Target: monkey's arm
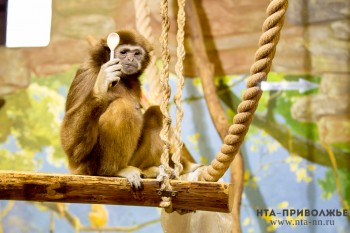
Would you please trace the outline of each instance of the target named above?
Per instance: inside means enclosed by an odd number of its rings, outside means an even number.
[[[92,93],[86,97],[85,101],[81,104],[73,107],[66,112],[62,125],[61,130],[61,140],[63,148],[69,157],[70,161],[78,164],[85,159],[87,155],[91,152],[96,143],[98,135],[98,120],[101,114],[104,112],[108,105],[107,101],[103,99],[94,97]]]
[[[61,139],[63,148],[69,157],[71,163],[78,164],[87,157],[97,142],[98,133],[98,122],[101,115],[107,108],[109,104],[113,99],[112,95],[108,94],[109,85],[114,81],[119,79],[121,67],[117,58],[102,65],[97,75],[92,69],[85,68],[79,69],[75,78],[73,81],[67,97],[66,111],[61,130]]]

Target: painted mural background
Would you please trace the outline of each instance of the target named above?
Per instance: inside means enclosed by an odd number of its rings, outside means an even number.
[[[350,24],[349,13],[345,9],[350,5],[345,1],[317,0],[300,9],[296,1],[291,4],[286,24],[277,53],[276,62],[268,78],[269,82],[297,82],[300,78],[316,84],[316,88],[301,93],[299,89],[270,91],[264,92],[254,120],[242,148],[245,163],[244,184],[241,212],[242,231],[246,233],[275,232],[279,233],[294,232],[317,233],[330,232],[345,233],[350,232],[350,218],[345,216],[291,217],[292,224],[295,220],[315,221],[319,224],[304,226],[274,224],[270,222],[285,219],[278,216],[257,216],[257,210],[307,209],[312,210],[350,210],[350,66]],[[132,26],[134,15],[116,14],[121,7],[132,9],[131,1],[90,1],[91,5],[81,0],[73,3],[53,1],[53,25],[52,40],[48,48],[10,49],[0,47],[0,170],[32,171],[67,173],[67,162],[59,141],[59,131],[64,112],[65,97],[79,63],[83,61],[88,46],[85,36],[92,35],[98,38],[123,25]],[[0,201],[0,233],[63,232],[83,232],[94,226],[119,232],[138,232],[147,233],[162,232],[160,224],[160,210],[156,208],[123,206]],[[220,97],[229,119],[233,117],[241,97],[248,71],[245,66],[250,63],[258,40],[244,41],[244,39],[258,37],[261,18],[260,14],[248,13],[250,21],[245,30],[220,36],[230,36],[242,42],[225,51],[219,56],[223,63],[234,63],[237,67],[221,66],[227,75],[218,73],[215,79]],[[221,145],[221,141],[211,121],[205,102],[199,77],[190,77],[186,80],[183,100],[185,113],[182,134],[183,140],[196,161],[207,164],[212,160]],[[301,22],[299,17],[291,17],[292,13],[309,11],[307,21]],[[227,52],[240,54],[242,49],[247,59],[238,56],[227,59]],[[212,2],[219,4],[229,4],[225,1],[202,1],[205,7]],[[155,14],[155,1],[150,1],[153,19],[157,22]],[[264,12],[266,2],[258,8],[251,12]],[[244,7],[243,1],[238,1],[231,7]],[[144,80],[143,84],[147,92],[148,82]],[[229,171],[223,179],[229,182]],[[170,84],[175,87],[173,73]],[[324,14],[312,13],[315,8]],[[159,31],[155,23],[155,37]],[[188,68],[187,75],[192,76],[192,71]],[[171,103],[171,111],[174,116],[174,108]],[[113,5],[112,11],[108,6]]]

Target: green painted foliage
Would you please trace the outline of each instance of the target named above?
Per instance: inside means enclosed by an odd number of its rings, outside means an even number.
[[[0,137],[0,169],[28,170],[32,170],[41,164],[34,162],[35,155],[39,152],[45,151],[47,157],[51,157],[49,162],[55,163],[64,161],[65,156],[61,146],[59,134],[60,130],[60,125],[63,117],[64,111],[65,96],[69,85],[75,72],[76,68],[72,69],[62,74],[39,78],[34,77],[32,82],[27,89],[5,97],[6,103],[0,112],[0,119],[4,126],[1,128]],[[14,139],[16,145],[9,145],[10,136]]]
[[[318,179],[317,182],[320,186],[323,191],[323,198],[328,199],[335,193],[336,193],[336,183],[334,177],[334,173],[332,169],[328,169],[325,175],[322,179]],[[350,197],[350,171],[339,169],[337,173],[339,177],[341,188],[341,192],[343,199],[349,203]]]

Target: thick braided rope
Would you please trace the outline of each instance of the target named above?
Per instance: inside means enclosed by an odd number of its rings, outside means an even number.
[[[247,89],[243,94],[242,101],[237,110],[237,115],[233,118],[234,124],[229,129],[229,133],[225,138],[220,150],[216,157],[203,173],[203,178],[207,181],[217,181],[222,177],[229,167],[240,147],[248,130],[262,93],[260,86],[260,83],[266,79],[270,69],[275,53],[280,34],[288,4],[288,0],[272,0],[267,9],[267,18],[262,26],[263,33],[259,41],[259,48],[255,55],[255,61],[250,70],[251,75],[247,80]]]
[[[161,157],[161,170],[159,178],[162,182],[160,190],[172,190],[170,183],[170,178],[172,171],[169,165],[169,160],[170,148],[171,144],[169,138],[169,133],[171,125],[171,120],[168,108],[168,104],[170,97],[171,90],[168,82],[169,80],[169,70],[170,54],[168,46],[168,33],[170,26],[168,14],[168,0],[161,0],[160,7],[160,12],[162,19],[162,32],[160,37],[160,41],[162,48],[162,56],[163,66],[161,71],[160,80],[162,87],[162,99],[161,103],[160,108],[163,114],[163,127],[160,133],[160,137],[164,143],[163,150]],[[167,208],[171,208],[171,202],[170,198],[162,197],[163,200],[160,204],[161,207]]]
[[[174,170],[175,168],[175,175],[177,179],[182,171],[183,167],[180,161],[180,157],[181,151],[183,144],[181,137],[181,126],[184,114],[182,104],[182,96],[184,85],[183,66],[183,62],[185,58],[184,37],[185,31],[184,33],[185,19],[185,0],[178,0],[178,7],[179,7],[177,19],[177,41],[178,45],[177,50],[177,62],[175,66],[175,70],[177,77],[177,90],[174,97],[174,101],[176,106],[176,121],[174,129],[175,142],[174,143],[175,150],[172,159],[175,165]]]
[[[148,0],[134,0],[134,4],[136,19],[136,27],[139,33],[143,35],[153,46],[154,43],[154,39],[151,24],[150,9],[148,4]],[[158,72],[158,68],[156,64],[156,56],[153,50],[151,53],[151,58],[150,63],[145,71],[146,75],[149,85],[149,90],[150,96],[149,96],[151,103],[159,104],[161,100],[161,94],[160,96],[161,88]]]

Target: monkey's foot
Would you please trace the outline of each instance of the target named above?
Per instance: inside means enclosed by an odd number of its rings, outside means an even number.
[[[142,200],[143,198],[142,192],[143,186],[142,181],[140,175],[141,174],[133,174],[125,178],[129,179],[128,180],[132,188],[132,193],[134,198],[138,200]]]
[[[125,176],[128,180],[131,186],[132,190],[133,197],[138,200],[142,200],[143,197],[142,192],[143,186],[141,176],[141,172],[137,170],[132,170],[134,171],[129,171]]]
[[[137,171],[138,172],[134,171],[136,172],[132,171],[134,172],[130,172],[124,176],[128,179],[128,180],[133,190],[142,190],[143,188],[141,176],[141,173]]]
[[[141,170],[135,167],[131,166],[128,166],[118,171],[117,176],[124,177],[128,180],[131,186],[133,192],[134,198],[141,200],[142,199],[142,195],[141,191],[143,188],[143,186],[141,176]]]

